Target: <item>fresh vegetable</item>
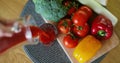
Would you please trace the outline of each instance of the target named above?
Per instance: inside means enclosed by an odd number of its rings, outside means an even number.
[[[70,6],[71,2],[70,0],[63,0],[62,3],[64,6]]]
[[[58,29],[60,32],[65,34],[69,32],[71,28],[72,22],[70,19],[64,18],[66,19],[61,19],[58,23]]]
[[[79,39],[77,38],[72,34],[67,34],[63,39],[63,44],[68,48],[73,48],[77,46],[78,42]]]
[[[82,10],[86,12],[88,16],[88,18],[92,16],[92,12],[91,8],[90,8],[87,6],[81,6],[79,10]]]
[[[84,37],[88,34],[89,30],[89,27],[87,23],[82,26],[74,26],[72,30],[73,30],[73,33],[79,37]]]
[[[72,17],[72,20],[74,24],[78,26],[82,26],[86,23],[88,19],[87,20],[88,17],[86,13],[84,11],[80,10],[78,11],[76,11]]]
[[[67,15],[67,11],[69,15],[69,12],[70,12],[71,15],[71,11],[68,11],[71,7],[77,7],[81,4],[77,1],[75,0],[33,0],[33,2],[35,5],[35,11],[39,14],[44,18],[49,21],[51,21],[58,22],[59,20]]]
[[[92,58],[101,47],[102,45],[100,41],[93,36],[91,35],[89,35],[87,36],[79,42],[79,43],[75,49],[73,53],[73,55],[80,63],[84,63]]]
[[[72,17],[72,20],[74,24],[78,26],[83,26],[88,20],[90,16],[91,18],[92,12],[92,11],[89,7],[85,6],[81,6],[83,7],[79,7],[81,8],[77,10]]]
[[[35,5],[35,11],[47,20],[50,21],[58,22],[58,21],[66,15],[67,15],[67,10],[68,12],[69,7],[62,4],[62,2],[65,0],[33,0],[33,1]]]
[[[67,14],[69,15],[73,15],[71,14],[75,13],[76,9],[77,11],[76,7],[71,7],[68,11]]]
[[[102,40],[108,39],[112,36],[113,30],[113,26],[111,21],[104,16],[102,15],[98,15],[94,20],[92,24],[91,30],[91,34],[95,36],[99,39],[104,39]]]

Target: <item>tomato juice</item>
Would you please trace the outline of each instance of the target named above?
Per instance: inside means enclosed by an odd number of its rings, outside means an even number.
[[[32,33],[32,37],[40,36],[39,37],[40,42],[42,42],[44,44],[50,44],[51,41],[52,43],[55,38],[55,33],[53,28],[49,26],[50,27],[46,27],[45,25],[40,28],[35,26],[30,26],[31,31]],[[0,53],[2,53],[8,49],[16,45],[25,41],[26,40],[27,40],[25,36],[25,31],[26,33],[25,28],[22,28],[22,31],[18,33],[14,33],[12,37],[4,37],[0,38]]]

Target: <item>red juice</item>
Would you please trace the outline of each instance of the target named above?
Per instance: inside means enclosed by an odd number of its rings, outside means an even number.
[[[56,30],[54,26],[48,23],[41,25],[40,28],[41,31],[39,33],[39,39],[43,44],[48,45],[54,41],[56,37],[56,34],[58,33],[55,32]]]
[[[14,33],[12,37],[4,37],[0,38],[0,53],[2,53],[8,49],[26,40],[25,33],[25,29],[23,28],[21,32],[17,33]],[[31,35],[36,36],[38,32],[34,27],[30,27],[33,34]]]
[[[4,52],[5,51],[15,45],[17,45],[17,44],[22,42],[26,40],[26,39],[24,35],[24,31],[20,31],[22,32],[15,34],[14,33],[12,37],[4,37],[0,38],[0,53]]]
[[[41,25],[39,28],[34,26],[31,28],[32,32],[32,35],[35,36],[39,36],[39,38],[40,42],[44,44],[44,45],[48,45],[54,41],[56,37],[56,35],[55,31],[57,31],[54,26],[48,23],[44,23],[46,24]]]
[[[43,26],[39,28],[35,26],[30,26],[31,31],[32,33],[32,37],[34,37],[39,36],[39,40],[44,44],[50,44],[56,37],[55,36],[55,32],[53,28],[51,27],[49,27]],[[26,32],[24,27],[21,32],[18,33],[14,33],[12,37],[4,37],[0,38],[0,54],[7,50],[8,49],[16,45],[25,41],[26,40],[25,33]]]

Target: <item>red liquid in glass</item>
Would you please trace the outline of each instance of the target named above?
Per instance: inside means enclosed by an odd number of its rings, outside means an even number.
[[[20,33],[16,33],[12,35],[14,36],[10,37],[4,37],[0,38],[0,54],[7,50],[8,49],[16,45],[25,41],[26,40],[25,35],[25,30],[24,27]],[[55,38],[55,34],[54,29],[50,28],[47,30],[42,29],[44,28],[41,29],[37,27],[33,26],[30,27],[30,28],[32,32],[32,37],[40,36],[39,37],[40,41],[44,44],[48,44],[54,40]],[[46,29],[47,29],[47,28],[46,27]],[[49,31],[48,32],[48,30],[49,30]]]
[[[54,27],[54,26],[48,23],[47,23],[45,24],[44,24],[40,26],[40,30],[41,30],[39,34],[39,39],[43,44],[47,45],[54,41],[55,37],[56,39],[56,34],[58,34],[54,32],[56,31]]]

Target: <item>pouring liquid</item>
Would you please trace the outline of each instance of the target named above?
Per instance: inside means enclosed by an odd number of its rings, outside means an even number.
[[[56,36],[56,34],[54,26],[50,24],[46,23],[46,24],[41,25],[43,26],[38,27],[34,26],[30,26],[30,28],[32,35],[33,38],[38,36],[39,37],[39,41],[44,44],[47,45],[51,43],[55,40]],[[25,28],[22,28],[22,31],[18,33],[14,33],[12,37],[4,37],[0,38],[0,54],[4,52],[12,47],[25,41],[26,39],[27,41],[25,34],[26,31]]]

